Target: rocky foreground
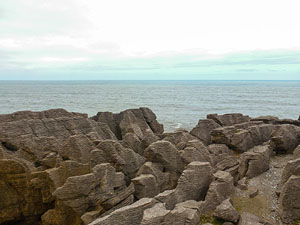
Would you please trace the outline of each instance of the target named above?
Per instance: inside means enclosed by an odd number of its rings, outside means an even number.
[[[94,225],[162,225],[235,224],[243,225],[278,224],[299,224],[300,212],[300,120],[280,119],[269,116],[254,118],[240,114],[207,115],[207,119],[202,120],[190,131],[180,130],[170,133],[164,133],[163,126],[157,121],[154,113],[149,108],[129,109],[120,113],[101,112],[89,119],[86,114],[73,113],[58,109],[36,112],[26,111],[0,116],[0,224],[24,224],[69,225],[89,224]]]

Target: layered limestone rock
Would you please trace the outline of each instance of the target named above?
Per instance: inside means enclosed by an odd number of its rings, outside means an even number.
[[[233,126],[229,126],[215,129],[211,132],[212,138],[212,143],[222,144],[226,144],[230,148],[236,151],[240,152],[244,152],[257,145],[260,145],[269,140],[274,129],[274,125],[268,124],[258,124],[255,122],[249,122],[242,124],[237,124]]]
[[[86,114],[68,112],[62,109],[56,109],[39,112],[24,111],[0,116],[0,224],[67,225],[100,224],[123,224],[146,225],[157,224],[174,225],[199,224],[202,216],[214,216],[229,223],[249,224],[264,223],[252,215],[241,213],[240,219],[229,199],[235,189],[235,185],[243,186],[252,177],[258,177],[274,166],[269,164],[274,153],[294,153],[293,160],[277,165],[278,169],[284,167],[280,184],[280,214],[284,222],[293,222],[299,214],[299,178],[300,174],[299,153],[300,135],[298,121],[277,118],[268,116],[255,118],[236,113],[222,115],[212,114],[201,120],[190,132],[182,129],[163,134],[163,126],[159,124],[154,113],[149,108],[127,109],[121,113],[100,112],[94,117],[88,118]],[[256,200],[260,195],[250,198]]]

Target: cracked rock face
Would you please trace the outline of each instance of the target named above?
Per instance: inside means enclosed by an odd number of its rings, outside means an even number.
[[[286,119],[282,120],[270,116],[254,118],[237,113],[221,115],[211,114],[197,124],[190,132],[182,129],[166,133],[154,114],[149,108],[129,109],[119,113],[101,112],[89,119],[86,114],[68,112],[62,109],[54,109],[41,112],[24,111],[6,115],[0,115],[0,224],[41,225],[81,225],[85,224],[100,225],[122,224],[145,225],[159,224],[170,225],[199,225],[202,215],[223,220],[228,224],[266,224],[254,210],[254,215],[242,211],[240,217],[229,198],[236,201],[235,193],[245,192],[249,206],[264,194],[276,205],[275,190],[279,197],[277,209],[269,214],[281,216],[283,222],[291,222],[299,216],[300,177],[299,150],[300,138],[299,121]],[[276,177],[276,180],[263,182],[263,178]],[[281,157],[280,153],[293,153],[293,156]],[[279,154],[275,158],[280,162],[277,166],[273,160],[275,154]],[[272,176],[271,171],[276,171],[276,176]]]

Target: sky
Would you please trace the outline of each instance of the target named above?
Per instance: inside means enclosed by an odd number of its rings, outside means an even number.
[[[276,80],[300,80],[300,0],[150,0],[5,0],[0,0],[0,80],[155,80],[161,79],[170,80]]]

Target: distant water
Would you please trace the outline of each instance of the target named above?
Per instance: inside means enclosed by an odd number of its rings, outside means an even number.
[[[106,111],[119,112],[126,109],[144,106],[151,108],[156,114],[160,122],[164,124],[165,130],[170,131],[180,128],[190,129],[196,125],[198,120],[206,117],[207,114],[214,113],[222,114],[227,113],[238,112],[249,115],[253,117],[263,115],[273,115],[282,118],[288,118],[297,119],[300,113],[300,81],[0,81],[0,114],[4,114],[22,110],[34,110],[39,111],[54,108],[64,108],[69,111],[82,112],[87,113],[90,117],[101,111]]]

